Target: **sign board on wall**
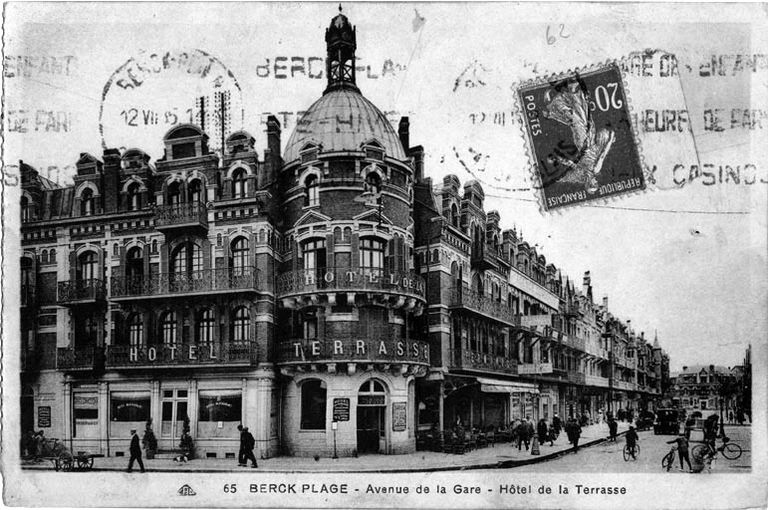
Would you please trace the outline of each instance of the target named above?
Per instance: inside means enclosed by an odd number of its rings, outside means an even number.
[[[38,428],[47,428],[51,427],[51,406],[39,406],[38,409],[38,425],[37,423]]]
[[[333,422],[345,421],[349,421],[350,413],[350,398],[334,398],[333,403]]]
[[[407,404],[404,402],[394,402],[392,405],[393,420],[392,421],[393,431],[405,431],[407,426]]]

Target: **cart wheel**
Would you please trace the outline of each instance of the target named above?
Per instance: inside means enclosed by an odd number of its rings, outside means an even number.
[[[742,453],[742,448],[738,444],[732,443],[726,443],[723,447],[722,452],[723,456],[727,459],[732,460],[738,459]]]

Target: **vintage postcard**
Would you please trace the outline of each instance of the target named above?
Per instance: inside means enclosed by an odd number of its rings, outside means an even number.
[[[71,3],[4,3],[2,46],[2,468],[4,504],[29,507],[512,508],[735,509],[765,507],[768,301],[768,9],[764,4],[494,3]]]

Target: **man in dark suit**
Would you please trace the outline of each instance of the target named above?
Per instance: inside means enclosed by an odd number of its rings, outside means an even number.
[[[131,432],[132,436],[130,446],[130,459],[128,467],[127,472],[132,472],[134,460],[137,461],[139,466],[142,473],[145,472],[141,454],[141,449],[138,435],[136,430],[132,428]]]

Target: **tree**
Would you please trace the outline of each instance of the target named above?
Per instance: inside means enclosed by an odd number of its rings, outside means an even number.
[[[194,441],[190,434],[190,421],[188,416],[185,416],[183,423],[183,430],[179,446],[186,455],[190,459],[194,457]]]

